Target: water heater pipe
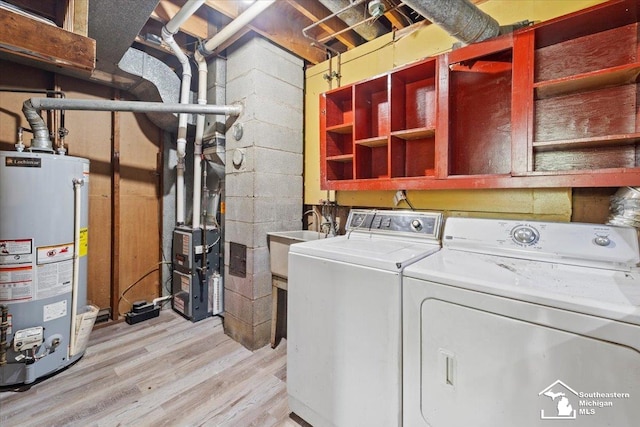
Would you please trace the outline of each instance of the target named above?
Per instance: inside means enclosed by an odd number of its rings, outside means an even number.
[[[182,76],[180,96],[179,104],[189,104],[190,89],[191,83],[191,67],[188,58],[174,39],[174,34],[178,32],[181,26],[204,2],[204,0],[188,0],[185,4],[167,24],[162,28],[161,33],[163,41],[167,43],[182,66]],[[176,193],[176,222],[183,225],[185,217],[184,212],[185,207],[184,188],[184,175],[186,148],[187,122],[188,116],[184,113],[180,113],[179,118],[177,141],[177,155],[178,159],[177,166]]]
[[[128,101],[77,99],[33,98],[32,98],[28,100],[31,103],[34,110],[63,110],[102,111],[123,111],[144,113],[149,112],[181,113],[196,114],[211,114],[237,116],[242,113],[242,107],[240,104],[232,105],[211,105],[179,104],[156,102]]]
[[[200,44],[198,50],[194,53],[194,58],[198,66],[198,105],[206,105],[207,101],[207,83],[208,69],[206,57],[210,55],[223,43],[229,39],[271,5],[276,0],[262,0],[254,3],[230,23],[214,36]],[[192,225],[194,229],[200,227],[202,191],[202,160],[201,156],[202,152],[202,142],[204,135],[204,129],[205,119],[204,115],[198,115],[196,121],[196,131],[194,151],[193,215],[192,218]]]
[[[49,135],[49,131],[47,126],[37,110],[32,104],[32,100],[26,100],[23,104],[22,112],[28,121],[34,136],[31,143],[31,148],[34,149],[44,151],[53,152],[52,143]]]
[[[76,353],[76,319],[77,315],[79,271],[80,232],[81,220],[80,222],[82,204],[81,195],[81,188],[84,184],[84,178],[73,178],[74,198],[74,242],[73,265],[72,292],[71,316],[70,341],[69,358],[73,357]]]

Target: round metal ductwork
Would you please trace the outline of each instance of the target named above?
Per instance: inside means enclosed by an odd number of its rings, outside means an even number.
[[[405,0],[404,4],[412,8],[423,16],[444,29],[451,35],[464,43],[468,44],[489,39],[499,35],[500,31],[500,27],[497,21],[493,18],[479,9],[474,4],[467,0]]]
[[[356,25],[368,17],[368,15],[365,9],[365,2],[352,7],[345,11],[337,15],[337,17],[344,21],[347,25],[352,26],[357,25],[352,29],[366,40],[370,41],[378,37],[386,32],[385,27],[380,23],[374,20],[365,24]],[[319,2],[332,12],[335,13],[350,6],[352,2],[348,0],[319,0]]]

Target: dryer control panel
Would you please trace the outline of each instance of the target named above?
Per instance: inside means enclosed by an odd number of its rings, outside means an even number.
[[[634,228],[599,224],[569,223],[469,218],[448,218],[443,235],[443,246],[448,248],[508,257],[568,264],[614,268],[622,266],[631,267],[639,263],[638,234]]]
[[[409,235],[426,238],[435,239],[439,239],[440,237],[443,220],[442,213],[436,212],[427,212],[384,210],[371,210],[353,209],[350,213],[347,222],[346,228],[348,232],[356,232],[377,233],[399,235]]]

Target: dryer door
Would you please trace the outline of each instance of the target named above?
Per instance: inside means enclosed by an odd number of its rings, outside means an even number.
[[[404,426],[459,427],[476,426],[499,427],[552,425],[559,420],[578,419],[580,426],[633,426],[640,420],[640,354],[637,349],[568,331],[559,323],[556,328],[513,316],[514,312],[531,313],[532,304],[405,278],[404,394]],[[635,334],[635,342],[640,346],[640,327],[620,324],[611,336],[611,342],[624,335]],[[537,319],[552,318],[554,309],[537,305]],[[611,321],[602,327],[611,328]]]

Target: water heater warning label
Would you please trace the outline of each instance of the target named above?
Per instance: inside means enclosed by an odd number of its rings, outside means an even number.
[[[73,259],[74,249],[74,243],[68,243],[64,244],[52,246],[47,246],[37,247],[37,264],[45,264],[52,263],[69,260]]]
[[[89,228],[85,227],[80,229],[79,242],[79,257],[82,257],[87,255],[88,251],[88,229]]]
[[[72,277],[73,269],[73,261],[70,260],[61,262],[39,265],[37,269],[37,299],[42,299],[60,295],[71,292]]]
[[[33,257],[33,246],[32,239],[17,239],[13,240],[0,240],[0,265],[15,264],[31,264]]]
[[[45,322],[66,316],[67,314],[67,300],[63,300],[58,302],[46,305],[43,308],[43,321]]]
[[[4,265],[0,267],[0,302],[25,302],[31,300],[33,296],[33,269],[31,266],[17,265],[10,266]]]

